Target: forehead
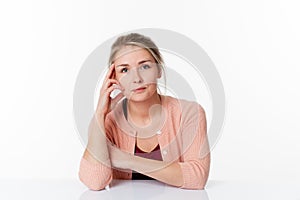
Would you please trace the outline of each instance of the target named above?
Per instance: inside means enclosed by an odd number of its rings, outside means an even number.
[[[147,50],[141,47],[131,45],[129,46],[125,46],[121,48],[118,52],[115,57],[115,64],[122,64],[122,62],[127,62],[125,63],[132,62],[138,62],[142,59],[146,59],[144,58],[151,59],[153,62],[154,60],[154,59],[150,52]]]

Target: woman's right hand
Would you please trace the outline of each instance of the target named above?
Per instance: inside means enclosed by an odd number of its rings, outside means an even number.
[[[100,94],[97,106],[96,113],[97,120],[101,122],[102,124],[100,125],[104,125],[104,123],[106,116],[114,107],[119,100],[124,97],[123,92],[119,93],[113,100],[110,96],[111,92],[115,89],[119,89],[119,90],[123,91],[123,89],[120,84],[115,78],[115,66],[113,63],[109,68],[100,91]]]

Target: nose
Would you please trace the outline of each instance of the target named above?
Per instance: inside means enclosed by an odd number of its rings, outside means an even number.
[[[139,83],[143,82],[143,80],[139,72],[138,68],[135,69],[131,71],[134,72],[132,74],[132,78],[134,83]]]

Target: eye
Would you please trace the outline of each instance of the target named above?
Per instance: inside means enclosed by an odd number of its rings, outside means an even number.
[[[127,68],[123,68],[119,71],[122,73],[125,73],[129,70]]]
[[[150,67],[150,65],[144,65],[143,64],[142,69],[149,69]]]

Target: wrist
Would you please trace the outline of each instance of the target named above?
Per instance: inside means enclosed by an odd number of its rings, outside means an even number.
[[[106,127],[104,126],[105,122],[105,116],[101,114],[98,114],[97,111],[94,115],[94,118],[101,128],[102,128]]]

